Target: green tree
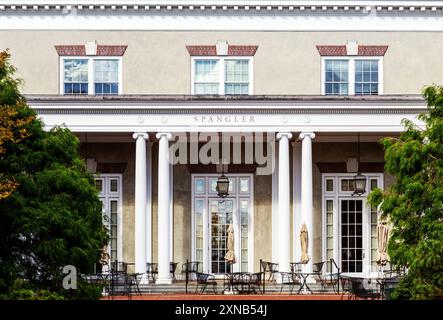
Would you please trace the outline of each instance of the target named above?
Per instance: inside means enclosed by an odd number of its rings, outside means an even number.
[[[26,127],[29,123],[34,120],[34,116],[22,117],[19,116],[17,110],[24,107],[26,104],[18,89],[20,81],[12,77],[12,75],[15,71],[14,67],[8,63],[9,55],[8,51],[0,52],[0,156],[6,153],[5,144],[7,141],[17,143],[28,136]],[[0,171],[0,200],[9,196],[17,187],[17,183],[14,178]]]
[[[418,117],[425,123],[425,129],[420,129],[412,121],[404,120],[405,130],[398,139],[394,138],[384,138],[382,142],[385,152],[385,170],[395,176],[395,181],[388,192],[384,193],[380,190],[375,190],[370,195],[369,200],[373,205],[381,204],[381,210],[392,224],[393,228],[388,244],[388,253],[393,264],[407,267],[407,275],[402,278],[392,297],[403,299],[430,299],[443,297],[443,87],[431,86],[424,89],[424,95],[429,109]]]
[[[107,241],[107,234],[102,222],[102,206],[95,188],[93,178],[87,171],[84,162],[78,154],[79,141],[68,129],[58,127],[46,132],[42,121],[37,119],[35,111],[28,107],[17,89],[19,82],[9,82],[14,84],[7,89],[0,87],[0,104],[11,106],[15,120],[27,120],[19,130],[25,130],[26,136],[18,141],[14,139],[5,139],[2,146],[5,151],[0,157],[0,172],[11,178],[16,184],[14,189],[8,196],[0,200],[0,294],[14,297],[13,291],[17,286],[17,279],[23,279],[21,287],[25,290],[53,293],[66,298],[85,298],[91,295],[91,290],[79,279],[80,290],[65,291],[62,286],[63,266],[72,265],[76,267],[78,274],[89,272],[91,268],[100,258],[101,249]],[[6,58],[0,66],[0,84],[7,78],[12,79],[14,70],[9,63],[9,54],[2,54]],[[93,296],[97,296],[100,290],[93,290]]]

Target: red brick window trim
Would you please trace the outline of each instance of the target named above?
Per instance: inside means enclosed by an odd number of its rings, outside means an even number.
[[[55,47],[57,52],[59,56],[86,56],[86,52],[85,45],[56,45]],[[126,50],[127,45],[97,45],[97,49],[96,56],[123,56]]]
[[[227,56],[254,56],[259,46],[253,45],[229,45],[228,48]],[[217,51],[215,45],[190,45],[186,47],[190,55],[191,56],[217,56]]]
[[[347,52],[346,45],[317,45],[317,50],[321,56],[348,56]],[[388,45],[358,45],[358,52],[357,56],[384,56],[388,48]]]

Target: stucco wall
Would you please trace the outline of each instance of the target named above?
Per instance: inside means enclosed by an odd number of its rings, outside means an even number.
[[[254,213],[254,267],[255,271],[260,271],[259,259],[270,261],[272,261],[272,175],[254,175],[254,204],[255,208]]]
[[[18,67],[18,76],[25,80],[24,92],[28,94],[59,94],[59,58],[53,45],[70,44],[83,44],[88,41],[95,40],[100,44],[108,45],[117,44],[129,45],[123,59],[123,94],[190,94],[190,58],[185,45],[213,45],[218,40],[227,40],[230,44],[249,45],[258,45],[258,50],[254,58],[254,94],[321,94],[320,57],[315,46],[321,44],[345,44],[347,40],[357,40],[359,44],[374,45],[389,45],[384,60],[384,94],[419,94],[424,85],[435,83],[443,83],[443,68],[440,57],[443,50],[443,33],[435,32],[211,32],[97,31],[0,31],[0,50],[10,47],[12,55],[12,63]],[[433,50],[428,50],[430,43]]]

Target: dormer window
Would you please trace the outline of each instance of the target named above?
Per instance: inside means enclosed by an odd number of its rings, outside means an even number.
[[[56,49],[60,56],[60,93],[66,95],[113,95],[122,93],[122,56],[126,49],[126,46],[104,46],[98,45],[94,42],[90,42],[85,45],[68,45],[56,46]]]
[[[321,56],[322,66],[322,95],[378,95],[383,94],[383,58],[388,46],[364,46],[358,45],[354,41],[353,46],[349,45],[337,46],[316,46]]]
[[[252,94],[252,58],[246,57],[229,57],[224,58],[214,57],[197,57],[192,59],[193,69],[193,73],[192,94],[199,95],[247,95]]]
[[[219,41],[216,45],[196,46],[186,46],[191,56],[191,94],[198,95],[253,95],[253,58],[258,46],[237,46],[230,45],[225,41]]]

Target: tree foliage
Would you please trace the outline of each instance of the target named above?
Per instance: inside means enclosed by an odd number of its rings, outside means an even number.
[[[7,50],[3,52],[0,52],[0,157],[6,153],[5,144],[8,142],[17,143],[26,138],[28,134],[26,127],[34,118],[33,114],[27,117],[20,117],[18,110],[26,107],[25,101],[21,95],[18,89],[20,81],[12,77],[12,76],[16,69],[8,62],[10,56]],[[18,185],[14,178],[0,171],[0,200],[7,197],[16,189]]]
[[[63,266],[72,265],[76,267],[78,274],[91,271],[91,267],[99,260],[101,251],[107,240],[107,234],[102,221],[102,206],[95,188],[93,178],[86,170],[84,162],[78,154],[79,141],[68,129],[57,127],[48,132],[44,130],[43,123],[36,117],[36,113],[26,105],[26,101],[18,92],[17,86],[19,82],[13,79],[14,68],[9,65],[9,54],[3,53],[4,62],[0,67],[1,83],[8,78],[9,84],[0,88],[0,101],[2,106],[9,106],[11,117],[16,125],[11,125],[13,134],[2,140],[3,153],[0,158],[0,172],[13,179],[16,188],[0,201],[0,293],[7,294],[13,291],[17,279],[23,279],[26,284],[25,290],[43,292],[47,291],[66,298],[80,297],[79,290],[67,291],[62,288]]]
[[[398,139],[394,138],[384,138],[382,142],[385,152],[385,170],[395,176],[395,181],[388,192],[383,193],[379,190],[374,191],[370,196],[370,202],[375,205],[381,203],[381,209],[391,222],[393,227],[388,245],[388,253],[393,264],[407,267],[407,273],[394,293],[394,297],[406,299],[429,299],[443,297],[443,87],[432,86],[425,88],[424,93],[429,109],[418,117],[426,124],[424,129],[418,128],[413,122],[404,120],[405,130]]]

